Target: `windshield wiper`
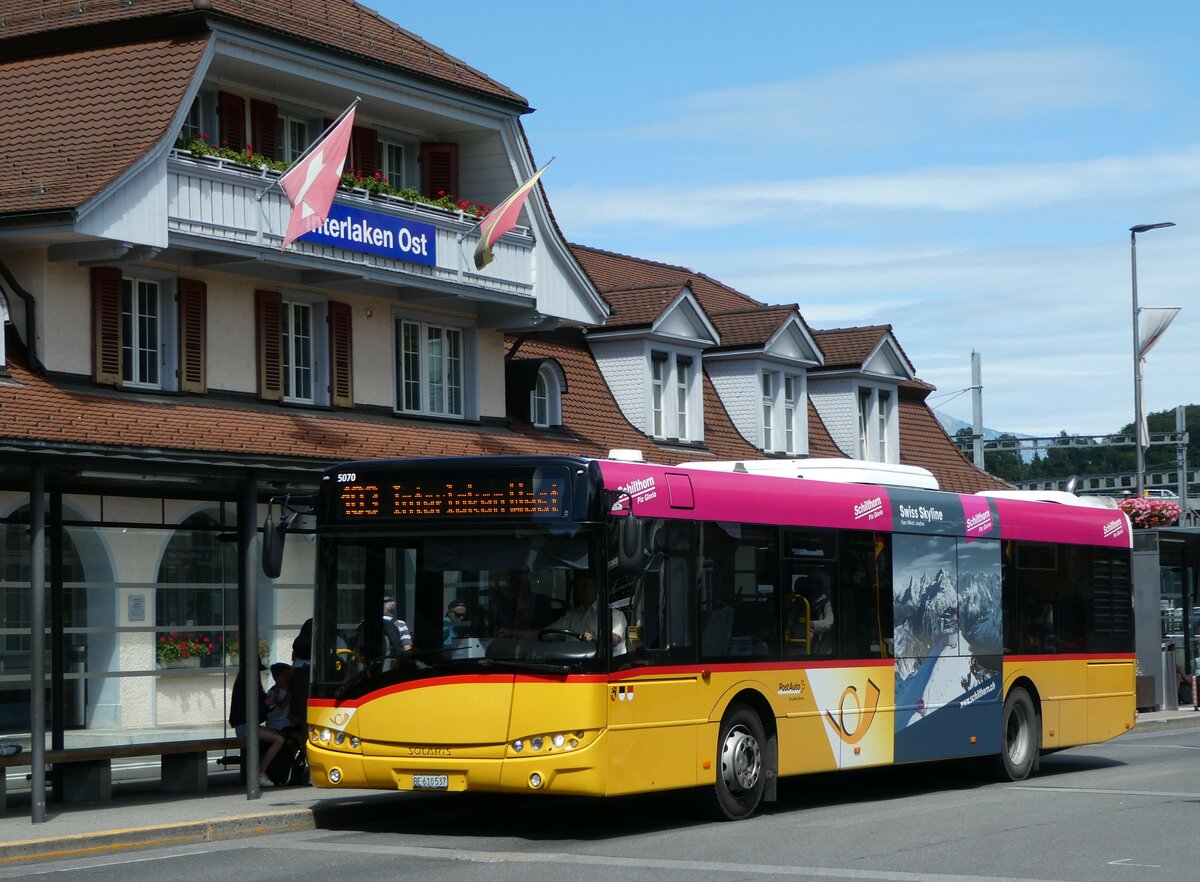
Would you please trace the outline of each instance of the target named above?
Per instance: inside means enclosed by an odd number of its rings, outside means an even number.
[[[476,660],[479,667],[490,667],[494,666],[517,670],[564,674],[572,672],[575,668],[566,664],[554,664],[546,662],[514,661],[501,659],[481,658]]]

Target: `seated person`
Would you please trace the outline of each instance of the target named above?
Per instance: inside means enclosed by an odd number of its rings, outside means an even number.
[[[285,744],[285,735],[276,729],[261,725],[257,729],[257,736],[260,742],[268,747],[260,758],[258,783],[260,787],[271,787],[275,784],[267,775],[265,771]],[[246,684],[241,668],[234,682],[230,699],[230,711],[228,721],[238,738],[247,738],[249,734],[249,726],[246,720]],[[256,675],[260,720],[265,720],[271,710],[267,695]],[[266,669],[260,660],[259,665],[261,671]],[[283,719],[287,719],[286,704]]]
[[[831,654],[832,650],[831,633],[834,623],[832,604],[829,594],[829,577],[824,571],[816,570],[808,579],[807,584],[803,586],[797,585],[794,589],[798,595],[803,591],[803,599],[796,598],[793,602],[788,629],[789,636],[793,638],[807,637],[809,654]],[[807,618],[807,634],[803,627]]]
[[[597,594],[593,576],[589,573],[582,571],[575,574],[574,585],[574,606],[549,625],[546,630],[563,630],[578,634],[583,640],[592,641],[597,640],[598,623]],[[625,639],[626,623],[625,615],[619,610],[611,609],[611,641],[614,655],[626,653]]]
[[[466,627],[463,623],[467,613],[466,603],[462,600],[455,599],[449,604],[443,620],[443,645],[450,646],[459,638],[466,636]]]
[[[384,633],[389,655],[396,656],[413,651],[413,641],[411,632],[406,622],[396,616],[397,608],[396,601],[389,598],[385,602],[383,608]]]

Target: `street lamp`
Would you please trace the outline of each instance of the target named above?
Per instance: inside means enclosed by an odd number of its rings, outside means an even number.
[[[1136,471],[1135,476],[1136,496],[1141,499],[1144,489],[1145,453],[1142,437],[1143,416],[1142,411],[1142,375],[1141,364],[1142,358],[1139,325],[1140,310],[1138,304],[1136,252],[1136,234],[1174,226],[1173,221],[1160,223],[1136,225],[1130,228],[1132,288],[1133,356],[1134,362],[1134,401],[1135,417],[1134,426],[1136,457]]]

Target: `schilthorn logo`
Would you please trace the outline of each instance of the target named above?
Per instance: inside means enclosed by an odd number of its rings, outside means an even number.
[[[877,497],[865,501],[854,506],[854,516],[856,520],[866,519],[871,520],[880,516],[883,512],[883,502],[881,497]]]
[[[1104,538],[1110,538],[1121,535],[1124,530],[1124,520],[1117,519],[1109,522],[1103,526],[1103,534]]]
[[[634,480],[619,488],[619,489],[628,494],[635,499],[643,499],[648,496],[653,496],[655,489],[655,479],[652,477],[642,479]]]
[[[992,528],[992,518],[990,510],[973,515],[966,520],[966,526],[967,532],[989,532]]]

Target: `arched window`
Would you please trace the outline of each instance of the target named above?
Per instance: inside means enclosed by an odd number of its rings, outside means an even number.
[[[174,533],[163,554],[158,573],[155,609],[155,625],[160,628],[185,628],[203,633],[216,643],[219,637],[231,637],[238,623],[237,562],[236,542],[224,541],[229,533],[211,513],[201,511],[186,518]],[[212,657],[215,664],[220,660],[219,652]]]
[[[562,412],[561,397],[565,387],[565,378],[561,368],[556,362],[548,360],[540,365],[534,386],[530,393],[530,422],[535,426],[543,428],[562,424]]]

